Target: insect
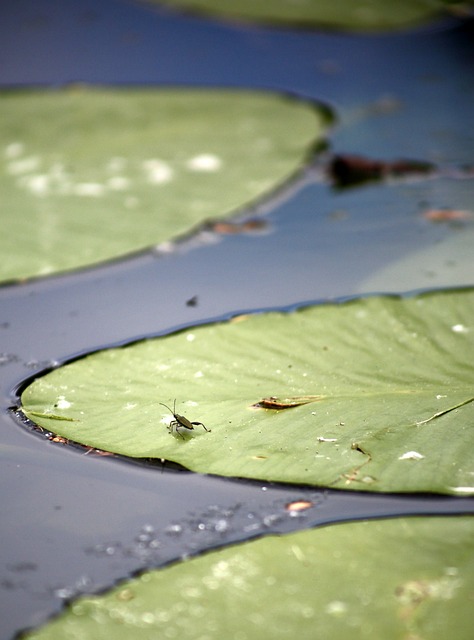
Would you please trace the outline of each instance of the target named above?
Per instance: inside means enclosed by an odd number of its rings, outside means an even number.
[[[210,432],[211,430],[207,428],[203,423],[195,421],[191,421],[184,416],[180,415],[176,413],[176,398],[174,401],[173,411],[165,403],[158,403],[168,409],[172,414],[174,418],[168,425],[168,429],[171,435],[175,431],[181,438],[185,439],[184,433],[190,435],[194,429],[194,425],[199,425],[203,427],[206,432]]]

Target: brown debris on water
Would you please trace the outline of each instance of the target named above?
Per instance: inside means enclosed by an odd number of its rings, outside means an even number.
[[[401,159],[393,161],[389,161],[375,160],[361,156],[353,155],[336,155],[332,160],[329,166],[328,172],[331,180],[336,187],[347,187],[365,183],[366,182],[375,182],[390,178],[413,177],[425,176],[432,173],[436,170],[434,165],[426,161],[410,160]]]

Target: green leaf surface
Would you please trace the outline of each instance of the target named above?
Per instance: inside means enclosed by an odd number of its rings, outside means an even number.
[[[28,634],[29,640],[77,640],[174,638],[220,640],[225,637],[246,640],[269,638],[388,640],[412,639],[435,640],[470,640],[472,636],[472,600],[474,596],[474,519],[470,517],[426,517],[341,524],[279,537],[270,537],[211,553],[149,573],[121,585],[105,595],[80,599],[58,618],[39,631]]]
[[[472,284],[474,269],[473,249],[474,243],[474,226],[466,227],[455,228],[450,236],[436,239],[430,246],[421,248],[414,252],[411,252],[379,269],[375,270],[359,283],[357,290],[361,293],[369,291],[392,290],[411,290],[416,282],[416,288],[425,288],[467,285]]]
[[[449,11],[462,14],[468,10],[470,2],[458,2],[450,0],[366,0],[362,2],[350,0],[264,0],[148,0],[159,4],[163,4],[193,12],[218,16],[231,20],[242,20],[268,24],[287,25],[354,31],[377,31],[401,29],[426,22]]]
[[[182,234],[209,218],[226,216],[276,188],[298,171],[329,124],[328,111],[311,104],[268,92],[218,90],[121,88],[117,89],[72,88],[60,90],[16,90],[0,92],[0,218],[2,222],[0,279],[5,280],[35,276],[82,267],[133,252]]]
[[[130,456],[166,458],[197,472],[361,490],[401,492],[427,491],[467,495],[474,492],[474,289],[466,289],[406,297],[375,297],[338,304],[326,304],[290,312],[264,313],[186,330],[179,333],[97,353],[57,369],[33,382],[22,394],[23,412],[39,425],[83,444]],[[161,401],[172,408],[176,398],[176,413],[205,424],[210,433],[198,424],[189,435],[167,430],[172,417]]]

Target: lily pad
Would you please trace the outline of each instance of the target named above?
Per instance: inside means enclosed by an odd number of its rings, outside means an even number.
[[[221,639],[229,637],[248,640],[266,638],[320,638],[339,640],[352,637],[368,640],[415,638],[427,640],[469,640],[472,636],[472,596],[474,589],[474,519],[470,517],[427,517],[341,524],[279,537],[270,537],[215,552],[142,575],[101,596],[81,598],[59,617],[43,628],[26,636],[29,640],[133,638],[139,640],[152,637]]]
[[[276,188],[298,171],[329,125],[328,109],[268,92],[217,90],[123,88],[117,89],[72,87],[61,90],[13,90],[0,92],[0,176],[2,233],[0,237],[0,279],[5,280],[35,276],[82,267],[137,251],[184,233],[209,218],[226,216]]]
[[[448,12],[459,13],[467,13],[468,2],[458,2],[451,0],[387,0],[365,0],[359,3],[351,0],[278,0],[210,0],[148,0],[200,14],[213,15],[231,20],[239,20],[282,26],[297,26],[366,32],[402,29],[425,22]]]
[[[130,456],[164,458],[204,473],[362,490],[402,492],[425,491],[459,494],[474,494],[474,392],[474,289],[465,289],[402,298],[383,296],[336,304],[325,304],[289,312],[263,313],[201,327],[97,353],[61,367],[34,381],[22,394],[23,413],[41,426],[82,444]],[[210,433],[198,424],[186,433],[167,428],[173,415],[159,402],[172,407],[176,398],[176,413],[204,424]]]
[[[357,286],[359,292],[387,290],[409,290],[415,281],[417,287],[449,286],[467,284],[472,283],[472,275],[474,271],[473,253],[472,249],[474,245],[474,225],[461,228],[462,222],[453,230],[451,234],[438,239],[430,245],[410,253],[378,270],[373,272]]]

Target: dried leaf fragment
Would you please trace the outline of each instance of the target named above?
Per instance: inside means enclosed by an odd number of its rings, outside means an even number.
[[[257,408],[280,410],[291,408],[322,400],[326,396],[320,395],[309,395],[307,396],[281,397],[272,396],[264,398],[256,403],[251,406]]]
[[[222,235],[232,235],[248,233],[257,233],[266,230],[269,226],[267,221],[260,219],[253,219],[245,222],[218,221],[210,224],[210,229],[216,233]]]
[[[288,511],[301,511],[305,510],[314,506],[314,503],[308,500],[299,500],[287,504],[284,508]]]
[[[429,209],[422,214],[424,218],[430,221],[435,222],[459,222],[466,221],[474,219],[474,212],[468,210],[446,209]]]

